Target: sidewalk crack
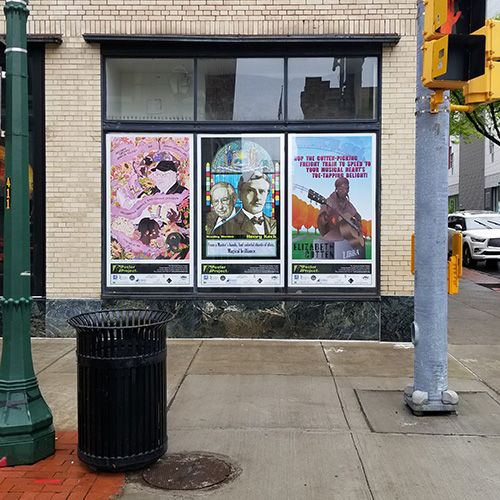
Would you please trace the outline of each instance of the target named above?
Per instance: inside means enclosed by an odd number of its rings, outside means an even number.
[[[354,434],[347,416],[346,410],[340,394],[339,388],[337,383],[331,363],[329,362],[323,342],[320,342],[320,344],[331,374],[335,388],[336,393],[339,400],[340,406],[351,438],[365,481],[368,490],[371,498],[374,500],[375,499],[362,458],[355,439],[354,438]]]
[[[167,406],[167,412],[169,411],[172,405],[175,400],[178,393],[183,383],[186,378],[191,367],[203,344],[204,343],[203,339],[198,346],[188,366],[185,371],[183,376],[174,393],[172,397]],[[167,350],[168,348],[168,340],[167,342]],[[167,367],[167,374],[168,372],[168,365]],[[167,376],[168,378],[168,373]]]
[[[68,354],[73,351],[76,351],[76,344],[75,346],[66,351],[60,356],[43,368],[41,370],[37,371],[35,375],[37,376],[51,367]],[[75,364],[76,362],[76,355],[75,357]],[[32,350],[33,352],[33,347]]]

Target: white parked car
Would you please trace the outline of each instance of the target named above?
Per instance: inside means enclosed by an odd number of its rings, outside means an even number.
[[[479,261],[485,261],[487,265],[491,265],[495,267],[500,259],[500,213],[484,211],[474,211],[460,211],[448,215],[448,252],[451,253],[451,243],[452,235],[457,232],[462,233],[463,243],[463,264],[468,267],[472,267]]]

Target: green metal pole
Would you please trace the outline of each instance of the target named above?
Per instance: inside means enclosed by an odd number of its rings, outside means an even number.
[[[6,51],[6,123],[4,249],[4,294],[2,298],[3,322],[3,346],[0,367],[0,458],[6,457],[8,465],[31,464],[54,453],[55,449],[55,434],[52,422],[52,415],[40,392],[34,371],[31,351],[30,324],[31,299],[30,294],[30,240],[28,163],[29,157],[27,42],[26,28],[28,9],[26,0],[7,0],[4,8],[7,30]]]

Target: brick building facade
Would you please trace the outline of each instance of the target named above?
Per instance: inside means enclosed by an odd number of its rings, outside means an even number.
[[[68,2],[32,1],[28,23],[30,41],[44,47],[43,81],[45,118],[44,123],[44,184],[34,188],[45,193],[44,225],[46,234],[44,266],[46,285],[35,305],[37,335],[70,335],[65,318],[82,311],[126,305],[174,308],[177,317],[171,324],[171,335],[178,336],[386,339],[409,339],[409,327],[413,314],[413,277],[410,273],[409,239],[413,226],[415,127],[414,115],[416,42],[415,27],[415,2],[379,0],[278,0],[270,2],[251,0],[136,0],[72,0]],[[317,46],[324,58],[329,52],[350,57],[372,48],[380,67],[377,116],[372,127],[363,120],[337,121],[331,127],[323,121],[320,128],[283,125],[279,132],[288,143],[288,135],[314,132],[318,134],[372,133],[377,145],[377,166],[373,228],[377,251],[373,262],[374,286],[368,290],[333,287],[303,296],[288,288],[288,282],[275,293],[272,289],[230,292],[222,289],[211,295],[197,286],[196,275],[201,272],[195,258],[192,263],[194,282],[191,288],[173,291],[167,286],[152,290],[138,287],[132,291],[111,290],[106,283],[106,144],[106,135],[113,132],[161,134],[177,132],[193,135],[193,145],[201,133],[234,134],[246,133],[245,123],[220,125],[215,129],[171,123],[109,123],[103,109],[107,102],[104,78],[107,57],[175,57],[179,48],[195,60],[199,48],[216,58],[221,44],[240,57],[253,57],[245,52],[258,38],[266,43],[274,57],[308,57]],[[258,116],[247,130],[257,135],[271,132],[271,127],[258,128]],[[193,156],[193,177],[199,178],[200,161]],[[283,275],[291,257],[283,247]],[[201,230],[192,220],[192,243],[194,251],[196,233]],[[287,235],[288,214],[281,221]],[[192,207],[199,205],[199,196],[193,196]],[[54,43],[50,37],[60,37],[61,43]],[[259,46],[258,57],[266,56]]]

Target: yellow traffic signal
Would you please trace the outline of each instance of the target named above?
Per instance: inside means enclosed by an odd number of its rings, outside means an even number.
[[[458,232],[452,235],[452,255],[457,258],[458,272],[458,277],[462,277],[463,260],[462,253],[463,249],[462,240],[462,234]]]
[[[440,37],[439,28],[446,23],[448,15],[448,0],[425,0],[424,3],[425,8],[424,25],[424,40],[429,41]]]
[[[459,267],[458,260],[456,256],[452,255],[448,261],[448,294],[457,294],[459,291]]]
[[[500,21],[496,21],[489,19],[483,27],[474,33],[485,36],[485,73],[468,81],[464,88],[464,96],[466,104],[489,103],[500,99]]]
[[[424,1],[425,10],[424,25],[423,64],[422,81],[424,86],[434,89],[455,89],[462,88],[470,80],[484,74],[485,36],[476,31],[484,25],[486,8],[485,0],[428,0]]]
[[[452,68],[448,61],[450,56],[456,58],[455,52],[466,53],[470,49],[464,46],[460,47],[454,47],[452,51],[450,47],[453,43],[448,34],[439,39],[424,43],[423,52],[424,50],[422,82],[425,87],[436,89],[460,89],[467,83],[468,73],[463,66],[456,66],[456,68]],[[477,47],[477,56],[481,57],[482,53],[482,47]]]
[[[413,232],[411,235],[411,257],[410,268],[411,274],[415,274],[415,235]]]

